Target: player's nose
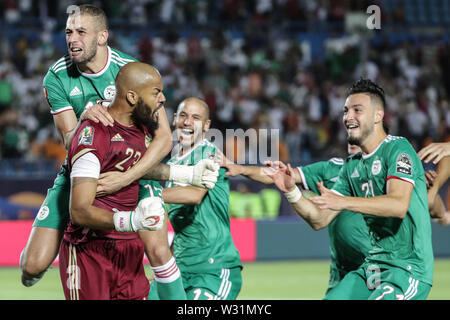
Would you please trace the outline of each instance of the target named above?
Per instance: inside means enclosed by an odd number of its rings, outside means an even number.
[[[353,111],[350,110],[346,112],[343,117],[344,123],[351,121],[349,120],[354,120],[354,115]]]
[[[160,92],[159,99],[159,103],[163,103],[167,101],[166,100],[165,96],[163,92]]]
[[[191,125],[192,121],[191,122],[191,117],[188,116],[187,118],[186,116],[183,122],[184,125],[187,126]]]
[[[69,45],[70,46],[74,45],[78,40],[78,37],[76,32],[72,32],[68,34],[66,34],[66,40]]]

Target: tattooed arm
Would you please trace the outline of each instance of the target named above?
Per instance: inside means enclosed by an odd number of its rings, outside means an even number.
[[[114,229],[113,212],[93,206],[93,204],[95,197],[97,185],[97,179],[84,177],[73,177],[71,184],[70,213],[72,221],[76,224],[94,229]]]

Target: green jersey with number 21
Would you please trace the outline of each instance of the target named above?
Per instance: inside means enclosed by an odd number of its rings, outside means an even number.
[[[369,252],[366,262],[378,265],[381,268],[397,267],[408,271],[417,278],[431,285],[433,273],[433,258],[430,217],[428,211],[427,190],[423,166],[417,154],[406,138],[388,135],[376,149],[371,154],[365,155],[358,153],[347,158],[336,183],[333,187],[334,191],[345,196],[360,197],[375,197],[387,194],[387,182],[391,179],[398,179],[411,183],[414,187],[412,192],[408,210],[405,218],[382,217],[371,215],[365,215],[364,217],[369,228],[372,248]]]

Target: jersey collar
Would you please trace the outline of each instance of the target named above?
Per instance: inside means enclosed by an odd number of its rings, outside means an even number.
[[[207,143],[209,141],[206,138],[204,139],[185,154],[181,156],[180,157],[178,153],[175,157],[176,161],[181,161],[185,159],[198,147]]]
[[[391,135],[387,135],[385,139],[376,147],[374,151],[369,154],[366,155],[362,154],[362,158],[364,159],[368,159],[369,158],[376,153],[381,146],[390,136]]]
[[[95,73],[91,73],[83,72],[79,69],[77,65],[76,66],[76,67],[78,71],[82,76],[90,78],[92,77],[96,77],[100,76],[107,71],[111,62],[111,50],[109,46],[107,46],[108,53],[107,56],[107,61],[105,65],[99,72]]]

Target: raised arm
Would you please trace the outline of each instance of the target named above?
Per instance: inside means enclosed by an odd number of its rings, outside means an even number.
[[[412,183],[397,179],[390,179],[387,183],[387,191],[386,195],[365,198],[361,197],[351,197],[339,195],[321,185],[319,188],[322,196],[313,197],[309,198],[321,209],[342,210],[348,210],[376,216],[387,217],[404,218],[408,210],[413,188]]]
[[[158,129],[152,133],[152,140],[147,150],[142,158],[129,170],[124,173],[122,185],[121,188],[140,178],[150,170],[154,166],[161,162],[167,154],[171,151],[173,146],[170,126],[167,117],[164,107],[162,107],[157,111]]]
[[[444,203],[439,194],[435,198],[433,203],[430,208],[430,216],[437,222],[443,226],[447,226],[450,222],[450,213],[446,208]]]
[[[152,140],[148,148],[142,158],[131,168],[125,172],[110,172],[101,176],[98,182],[97,192],[97,196],[102,196],[113,193],[132,183],[132,182],[141,178],[155,166],[159,164],[164,157],[171,151],[173,145],[172,142],[171,132],[164,107],[162,107],[157,110],[158,129],[153,132]]]
[[[208,159],[201,159],[199,162],[192,166],[185,165],[163,164],[160,163],[146,173],[143,178],[145,179],[163,181],[171,181],[180,184],[187,184],[203,188],[212,189],[217,181],[219,166],[214,160]]]
[[[83,120],[89,119],[95,122],[102,122],[103,126],[112,125],[114,121],[107,111],[106,112],[106,107],[98,104],[94,106],[92,103],[88,103],[85,108],[85,113],[84,111],[79,120],[77,120],[75,113],[72,109],[67,110],[53,115],[55,126],[61,138],[65,148],[69,150],[71,142],[76,131],[79,126]]]
[[[447,223],[446,221],[442,220],[447,213],[445,206],[441,198],[438,193],[440,189],[448,179],[450,175],[450,157],[445,157],[437,164],[436,172],[430,171],[426,171],[426,176],[428,191],[427,191],[429,207],[430,214],[432,218],[439,219]]]
[[[274,182],[270,175],[274,173],[276,169],[272,168],[270,165],[262,166],[244,166],[228,162],[229,163],[223,163],[221,166],[228,169],[226,173],[227,176],[231,176],[233,177],[238,175],[242,175],[252,180],[265,184],[273,184]],[[298,184],[302,182],[300,174],[298,170],[294,168],[293,172],[295,183]]]
[[[437,164],[442,158],[450,156],[450,142],[442,142],[440,143],[432,143],[429,145],[425,147],[418,152],[420,159],[427,163],[433,159],[432,163]]]
[[[200,204],[204,197],[208,191],[208,189],[198,187],[190,186],[181,187],[177,185],[176,187],[166,188],[163,189],[162,196],[165,203],[178,204],[194,204],[192,205]]]
[[[294,171],[289,164],[287,166],[281,162],[268,162],[267,164],[272,168],[277,168],[274,173],[269,175],[273,180],[275,184],[284,194],[296,212],[301,217],[315,230],[319,230],[325,227],[339,214],[340,210],[321,209],[317,206],[305,196],[304,196],[295,183]]]
[[[432,187],[436,188],[439,190],[446,182],[449,179],[450,175],[450,156],[449,156],[442,158],[439,162],[436,169],[437,176],[436,177],[433,181],[433,185]]]

